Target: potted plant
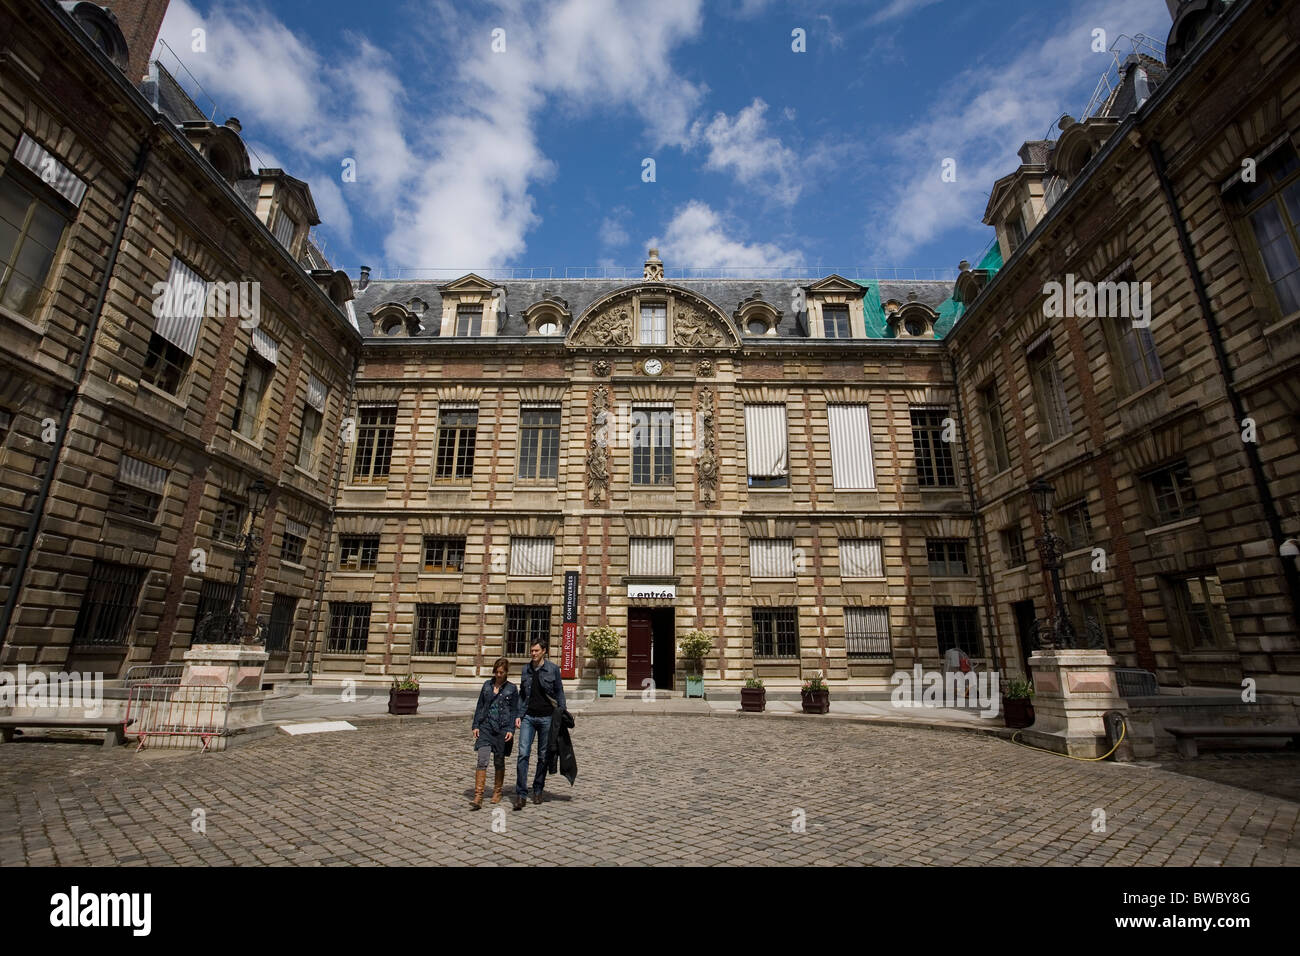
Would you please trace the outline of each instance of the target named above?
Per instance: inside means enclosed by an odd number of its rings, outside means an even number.
[[[404,677],[394,677],[389,698],[388,713],[395,715],[411,715],[417,713],[419,701],[419,677],[409,674]]]
[[[612,627],[601,625],[591,630],[587,636],[587,650],[597,662],[598,670],[598,697],[614,697],[616,690],[616,682],[609,663],[619,653],[619,635]]]
[[[762,713],[765,708],[765,688],[762,680],[754,677],[746,678],[745,684],[741,691],[741,710],[745,712],[751,712]]]
[[[806,713],[824,714],[829,712],[829,691],[822,673],[818,671],[817,675],[803,682],[801,693],[802,711]]]
[[[679,654],[687,661],[686,697],[704,698],[702,669],[704,657],[711,651],[714,645],[714,639],[706,632],[696,629],[683,636],[679,645]]]
[[[1002,704],[1005,727],[1013,728],[1027,728],[1035,722],[1035,716],[1032,701],[1034,694],[1032,683],[1025,678],[1011,678],[1005,685],[1002,697]]]

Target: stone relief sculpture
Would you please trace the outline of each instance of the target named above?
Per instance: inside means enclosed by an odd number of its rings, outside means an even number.
[[[723,341],[723,334],[714,327],[708,318],[702,315],[695,309],[685,308],[677,312],[674,327],[674,344],[685,347],[711,347],[720,345]]]
[[[708,387],[701,390],[697,406],[697,458],[696,463],[697,481],[701,504],[710,505],[715,503],[718,479],[718,467],[714,423],[714,398],[712,389]]]
[[[625,307],[600,314],[588,323],[574,344],[583,345],[608,346],[626,346],[631,344],[631,323],[629,313]]]
[[[590,499],[594,503],[602,503],[608,492],[609,482],[608,459],[608,415],[609,401],[608,390],[605,385],[598,385],[592,394],[591,404],[593,435],[589,442],[589,448],[586,461],[586,478]]]

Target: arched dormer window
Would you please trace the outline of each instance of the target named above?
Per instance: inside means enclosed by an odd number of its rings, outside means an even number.
[[[371,334],[375,336],[396,337],[404,337],[417,334],[419,329],[419,323],[409,311],[401,305],[390,303],[382,306],[370,314],[373,325]]]
[[[755,290],[752,295],[741,302],[734,314],[737,322],[747,336],[774,335],[783,313],[768,302],[764,301],[759,290]]]
[[[887,316],[897,338],[934,338],[934,324],[938,316],[934,310],[919,302],[913,300],[897,308]]]
[[[129,67],[129,50],[124,36],[113,13],[92,2],[79,2],[72,8],[72,16],[100,50],[111,59],[115,65],[125,73]]]
[[[523,315],[527,335],[550,336],[561,336],[569,329],[572,318],[566,301],[548,293],[544,293],[544,298],[525,309]]]

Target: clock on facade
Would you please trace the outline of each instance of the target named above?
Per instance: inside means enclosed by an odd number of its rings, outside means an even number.
[[[648,375],[654,376],[660,374],[663,369],[663,365],[662,361],[656,358],[646,359],[643,365],[644,372]]]

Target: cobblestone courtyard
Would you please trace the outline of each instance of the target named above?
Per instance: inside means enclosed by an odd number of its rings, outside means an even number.
[[[497,816],[507,832],[494,834],[491,808],[468,813],[473,759],[463,722],[360,721],[358,731],[291,737],[278,732],[217,754],[111,751],[79,742],[20,742],[4,746],[0,774],[0,865],[331,864],[470,864],[527,861],[554,864],[778,864],[1279,865],[1300,863],[1300,803],[1147,767],[1073,761],[972,734],[821,721],[661,716],[580,717],[574,738],[581,770],[576,787],[552,777],[545,804]],[[192,830],[196,810],[202,810],[207,833]],[[1093,832],[1098,809],[1105,813],[1105,833]],[[792,832],[800,810],[807,831]]]

